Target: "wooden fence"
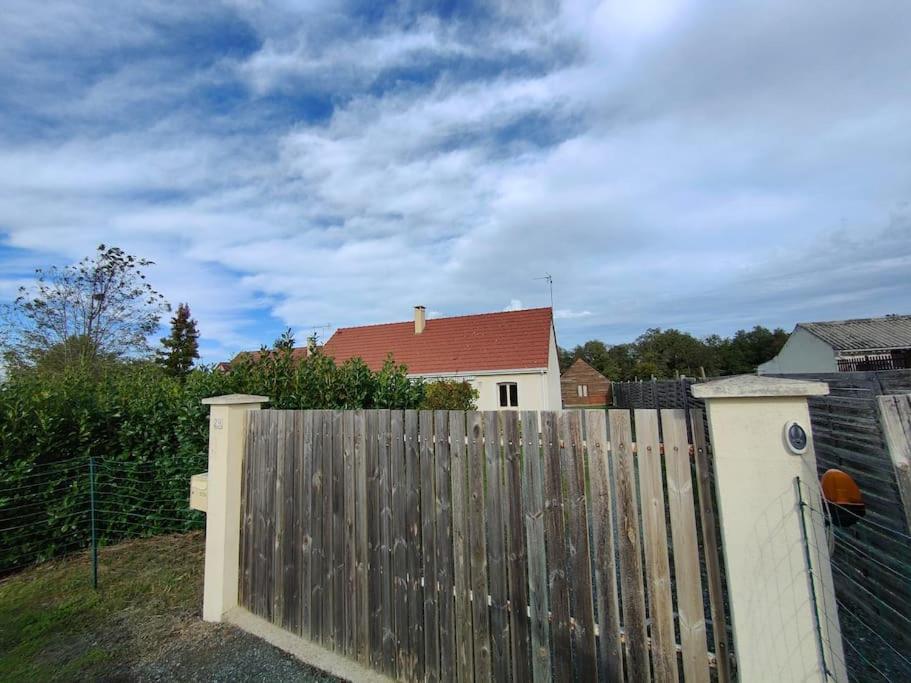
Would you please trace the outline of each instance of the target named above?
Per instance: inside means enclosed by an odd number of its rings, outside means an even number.
[[[710,464],[700,429],[689,446],[684,411],[637,410],[632,425],[629,411],[498,412],[416,411],[268,411],[250,411],[244,468],[239,597],[242,606],[282,627],[400,680],[516,681],[665,680],[709,681],[712,666],[719,681],[731,680],[730,661],[714,504],[708,486]]]
[[[836,594],[840,607],[855,611],[881,635],[907,652],[911,647],[911,636],[907,627],[911,620],[911,583],[906,578],[911,570],[911,546],[906,539],[911,530],[908,521],[910,512],[901,492],[901,473],[891,458],[877,401],[879,397],[911,393],[911,370],[821,373],[776,376],[787,378],[828,382],[829,396],[810,397],[808,403],[819,475],[832,468],[842,469],[853,477],[861,490],[866,504],[866,518],[850,528],[836,530],[833,557]],[[614,383],[616,405],[626,408],[664,408],[701,407],[701,402],[691,396],[692,379]],[[876,642],[869,638],[852,644],[866,656],[875,656]],[[854,617],[844,613],[842,620],[850,630]],[[897,529],[903,535],[888,531]],[[856,650],[848,650],[849,658]]]

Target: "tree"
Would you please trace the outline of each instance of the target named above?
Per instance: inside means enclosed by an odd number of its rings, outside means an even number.
[[[36,366],[49,352],[55,355],[54,364],[66,367],[75,363],[93,365],[105,358],[117,359],[147,355],[150,351],[148,338],[158,327],[162,314],[170,310],[163,297],[146,282],[143,269],[154,262],[129,255],[117,247],[109,247],[101,244],[95,255],[70,266],[36,270],[36,281],[32,286],[20,288],[19,295],[8,311],[8,331],[4,352],[6,362],[11,368]]]
[[[181,303],[171,321],[171,331],[169,336],[161,339],[163,349],[158,352],[157,362],[171,375],[183,378],[191,369],[195,359],[199,359],[197,322],[191,316],[189,305],[185,303]]]

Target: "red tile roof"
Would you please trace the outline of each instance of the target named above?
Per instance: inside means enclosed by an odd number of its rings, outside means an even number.
[[[405,364],[410,374],[428,374],[537,368],[546,368],[548,364],[549,344],[552,325],[552,312],[550,308],[428,319],[422,334],[415,334],[413,321],[337,329],[322,350],[340,363],[350,358],[359,357],[374,371],[381,368],[388,354],[392,353],[396,363]]]

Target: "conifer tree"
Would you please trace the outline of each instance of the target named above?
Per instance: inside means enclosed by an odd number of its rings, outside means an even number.
[[[170,374],[180,377],[185,376],[192,368],[194,360],[199,358],[198,347],[198,333],[196,321],[190,317],[190,309],[188,304],[182,303],[178,307],[174,316],[171,320],[171,331],[169,336],[161,339],[163,349],[158,352],[158,362]]]

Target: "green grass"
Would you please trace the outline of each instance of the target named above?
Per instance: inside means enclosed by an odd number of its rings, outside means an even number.
[[[92,590],[88,554],[84,553],[49,562],[0,580],[0,681],[93,679],[124,672],[124,666],[146,655],[184,624],[196,620],[201,603],[204,542],[200,531],[129,542],[101,550],[99,561],[99,590]]]

